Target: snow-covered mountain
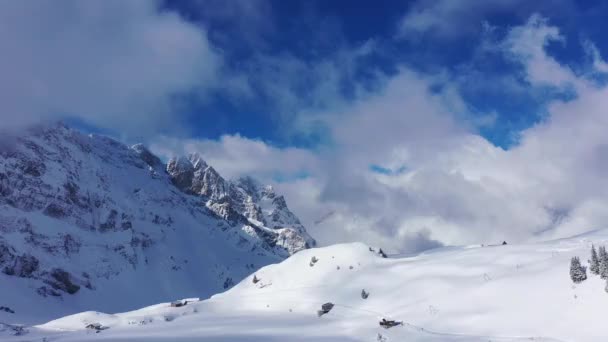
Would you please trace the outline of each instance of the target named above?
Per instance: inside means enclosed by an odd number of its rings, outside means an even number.
[[[166,165],[142,145],[128,147],[105,136],[84,134],[58,124],[29,130],[25,135],[0,141],[0,305],[16,312],[6,319],[7,312],[0,310],[0,321],[37,321],[51,318],[49,314],[71,313],[88,309],[117,311],[129,309],[178,296],[207,296],[229,288],[259,267],[277,262],[301,250],[315,246],[315,242],[285,203],[285,199],[268,186],[262,186],[249,177],[228,182],[197,155],[172,159]]]
[[[608,306],[608,294],[604,291],[605,281],[590,273],[588,279],[578,284],[572,283],[569,273],[570,258],[577,256],[586,264],[592,246],[608,245],[608,231],[604,230],[566,239],[525,245],[445,247],[414,256],[391,256],[384,258],[361,243],[339,245],[305,250],[294,255],[281,263],[263,267],[229,290],[202,301],[193,299],[184,306],[176,307],[164,303],[129,312],[110,314],[90,311],[62,318],[34,327],[26,327],[27,333],[17,338],[7,331],[3,337],[10,341],[38,341],[45,337],[50,341],[85,341],[89,339],[121,341],[389,341],[605,341],[608,331],[603,313]],[[389,329],[382,328],[379,323],[382,318],[405,323]],[[330,312],[318,318],[317,312],[326,301],[335,304]],[[86,325],[98,323],[103,330],[98,333]],[[363,299],[362,289],[370,295]]]

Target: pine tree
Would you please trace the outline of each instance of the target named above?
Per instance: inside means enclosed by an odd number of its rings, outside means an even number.
[[[600,264],[597,252],[594,245],[592,245],[591,253],[590,266],[590,272],[594,274],[599,275],[600,273]]]
[[[608,277],[608,254],[606,250],[605,246],[600,246],[598,250],[599,266],[599,274],[603,279],[607,279]]]
[[[575,283],[579,283],[587,279],[586,268],[587,267],[582,266],[578,257],[574,257],[571,259],[570,270],[570,276],[573,282]]]

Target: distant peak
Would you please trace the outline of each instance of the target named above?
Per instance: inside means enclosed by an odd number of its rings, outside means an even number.
[[[252,177],[250,176],[243,176],[239,178],[233,183],[235,183],[242,188],[251,193],[257,193],[262,187],[261,183]]]
[[[199,154],[195,152],[196,153],[191,153],[188,155],[188,159],[193,166],[195,170],[203,169],[207,167],[208,165]]]
[[[154,167],[158,166],[162,164],[162,161],[147,148],[143,145],[143,144],[139,143],[132,146],[131,147],[132,150],[136,152],[143,161],[147,164],[152,167]]]
[[[181,169],[193,169],[193,165],[189,159],[183,156],[178,156],[180,157],[172,157],[169,162],[169,164],[172,164]]]
[[[145,146],[145,145],[141,143],[139,143],[132,145],[131,148],[132,149],[137,152],[148,151],[148,150]]]
[[[273,199],[276,195],[274,189],[275,188],[271,185],[265,185],[263,188],[262,192],[262,196]]]

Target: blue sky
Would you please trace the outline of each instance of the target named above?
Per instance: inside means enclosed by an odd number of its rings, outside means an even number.
[[[393,251],[415,251],[441,244],[489,243],[569,236],[608,223],[608,114],[608,42],[604,37],[608,4],[603,1],[454,0],[370,1],[179,0],[87,1],[69,0],[58,2],[0,2],[0,46],[4,47],[0,67],[0,117],[3,129],[21,129],[28,125],[63,120],[84,131],[108,134],[128,144],[143,142],[164,159],[195,151],[227,178],[249,175],[275,186],[320,244],[348,241],[365,241]]]
[[[456,75],[463,69],[473,69],[485,79],[498,78],[516,73],[518,67],[498,54],[485,54],[479,57],[479,46],[483,39],[501,40],[511,27],[524,23],[533,12],[547,16],[551,23],[559,27],[568,44],[554,42],[547,48],[557,60],[576,69],[583,66],[586,56],[576,41],[583,39],[593,40],[600,51],[608,49],[604,38],[606,3],[602,1],[563,2],[536,4],[515,1],[511,7],[507,5],[482,8],[474,5],[455,14],[466,19],[445,18],[446,21],[457,20],[449,35],[431,29],[407,38],[399,37],[399,28],[406,14],[416,11],[423,2],[386,0],[378,1],[336,1],[251,1],[247,7],[233,3],[221,9],[215,1],[165,1],[166,8],[178,11],[184,18],[208,30],[211,42],[221,50],[231,68],[243,71],[250,67],[246,61],[262,54],[279,57],[289,55],[303,62],[312,64],[332,58],[336,50],[356,47],[370,41],[374,43],[373,51],[356,65],[356,69],[341,81],[342,95],[348,98],[354,84],[373,84],[376,71],[392,76],[403,66],[422,72],[432,73],[446,70]],[[312,146],[327,142],[320,130],[303,136],[285,135],[284,126],[291,124],[286,118],[280,119],[271,112],[283,110],[273,106],[272,100],[259,96],[243,101],[234,101],[230,96],[219,92],[210,100],[200,103],[195,102],[186,109],[193,126],[192,134],[197,137],[217,138],[224,134],[238,134],[267,141],[280,146]],[[481,113],[493,112],[496,116],[494,124],[477,127],[479,133],[497,145],[506,148],[516,143],[518,133],[542,119],[546,102],[556,96],[565,96],[551,90],[531,92],[505,92],[504,88],[478,86],[473,89],[462,83],[461,91],[468,105]],[[305,98],[315,81],[310,79],[311,84],[303,84],[294,90]],[[201,118],[200,112],[217,112],[216,120],[210,122]],[[492,33],[483,30],[484,25],[491,26]]]

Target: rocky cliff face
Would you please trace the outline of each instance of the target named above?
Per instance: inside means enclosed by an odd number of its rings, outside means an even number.
[[[284,198],[276,194],[271,186],[263,186],[252,178],[247,177],[232,181],[227,181],[221,177],[214,168],[206,164],[198,154],[192,154],[187,157],[173,158],[168,162],[167,171],[176,187],[185,193],[201,197],[205,202],[206,207],[223,219],[233,225],[241,223],[248,224],[250,228],[270,246],[279,248],[279,254],[282,249],[289,254],[314,246],[315,242],[307,233],[305,229],[298,219],[288,208]]]
[[[287,206],[283,197],[249,178],[228,181],[197,155],[172,159],[166,165],[142,145],[129,147],[103,136],[85,135],[61,125],[34,129],[17,138],[3,141],[0,147],[0,284],[19,284],[19,291],[31,291],[32,295],[47,301],[69,297],[78,308],[120,310],[160,300],[187,295],[205,296],[227,288],[262,265],[278,261],[300,250],[314,246],[314,241]],[[0,305],[9,302],[14,310],[18,312],[19,303],[12,303],[9,292],[0,289]],[[120,300],[106,300],[118,296],[115,290],[120,291]]]

